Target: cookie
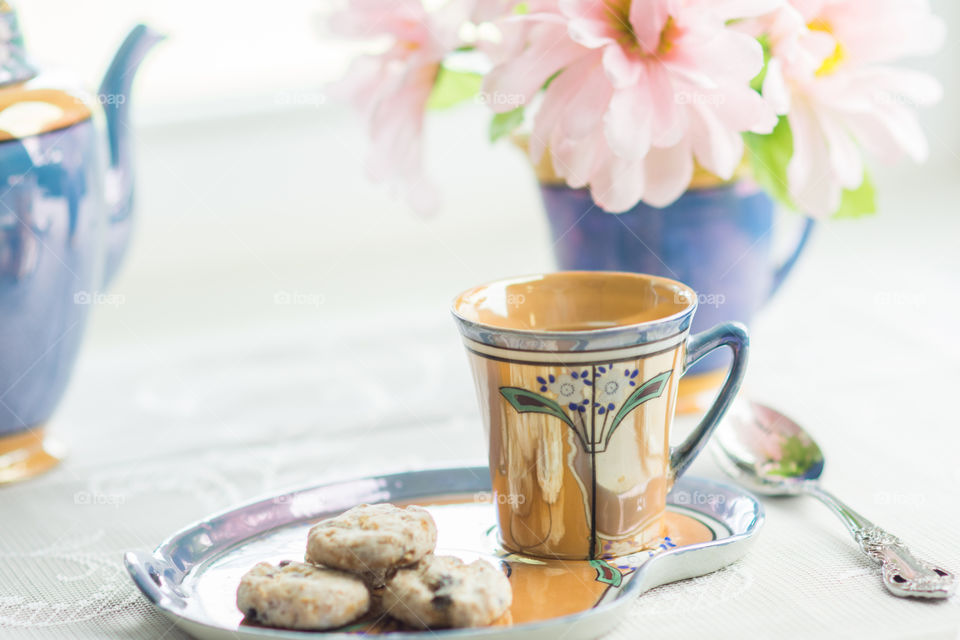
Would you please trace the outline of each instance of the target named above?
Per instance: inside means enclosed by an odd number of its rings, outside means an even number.
[[[382,585],[388,573],[397,568],[413,564],[432,552],[436,545],[437,531],[433,519],[425,509],[415,506],[400,508],[390,504],[362,504],[347,511],[337,517],[320,522],[309,530],[306,561],[362,574],[376,586]]]
[[[242,577],[237,593],[237,605],[248,620],[268,626],[290,629],[319,630],[335,628],[352,622],[367,612],[370,605],[370,593],[361,579],[348,573],[297,562],[281,563],[280,567],[263,562],[256,565]]]
[[[509,581],[502,571],[480,559],[468,565],[456,557],[429,555],[413,567],[401,569],[388,581],[382,596],[384,607],[392,617],[414,627],[428,629],[451,627],[475,627],[489,625],[506,612],[512,601],[512,591]]]

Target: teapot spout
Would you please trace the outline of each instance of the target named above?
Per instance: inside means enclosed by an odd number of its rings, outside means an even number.
[[[106,257],[104,267],[104,281],[109,282],[115,273],[125,253],[129,239],[133,201],[133,180],[131,132],[129,123],[131,90],[135,74],[146,55],[164,37],[141,23],[130,32],[115,55],[98,90],[98,99],[105,112],[109,153],[109,164],[106,174],[105,191],[108,209]]]

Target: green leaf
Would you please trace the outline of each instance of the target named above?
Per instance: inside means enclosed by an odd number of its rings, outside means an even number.
[[[781,117],[771,134],[744,133],[744,139],[749,152],[752,173],[760,186],[778,201],[795,211],[797,208],[790,196],[787,175],[787,167],[793,154],[793,136],[787,117]]]
[[[548,77],[541,88],[541,91],[546,91],[555,79],[562,73],[563,69],[560,69],[552,74],[550,77]]]
[[[787,117],[781,117],[772,133],[764,135],[749,133],[744,134],[744,139],[747,146],[753,175],[761,187],[778,201],[793,210],[800,210],[790,195],[788,185],[787,168],[793,153],[793,136]],[[855,190],[844,190],[839,208],[833,215],[836,218],[853,218],[876,213],[876,197],[875,188],[869,174],[865,172],[862,184]]]
[[[518,413],[540,413],[555,416],[575,430],[575,427],[559,404],[550,399],[525,389],[516,387],[501,387],[500,392],[504,397]]]
[[[523,123],[524,117],[524,107],[520,106],[510,111],[495,114],[491,121],[489,134],[492,143],[503,137],[509,134]]]
[[[578,430],[566,413],[555,401],[525,389],[516,387],[501,387],[500,392],[508,402],[519,413],[539,413],[553,416],[559,419],[571,428],[586,451],[587,448],[586,436]]]
[[[471,99],[479,93],[481,87],[483,76],[477,73],[462,71],[453,71],[441,66],[438,72],[433,89],[427,103],[428,109],[445,109]]]
[[[760,72],[752,79],[750,84],[751,88],[760,93],[768,70],[768,65],[771,55],[771,47],[767,33],[760,36],[757,39],[763,49],[764,64]]]
[[[855,218],[876,213],[876,196],[874,183],[867,172],[865,171],[862,184],[856,190],[844,190],[840,206],[833,217],[838,218]]]
[[[593,559],[588,562],[597,572],[596,581],[608,584],[615,588],[620,587],[622,583],[623,576],[621,571],[615,566],[602,559]]]
[[[641,384],[627,399],[621,407],[611,423],[610,430],[603,441],[606,446],[614,432],[625,417],[638,406],[650,400],[660,397],[667,387],[667,383],[673,371],[671,370],[658,374],[658,375]]]

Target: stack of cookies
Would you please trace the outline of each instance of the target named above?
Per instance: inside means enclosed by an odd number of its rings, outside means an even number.
[[[376,605],[386,614],[414,628],[425,629],[486,626],[507,612],[513,598],[509,582],[501,571],[480,559],[468,565],[456,557],[434,555],[437,538],[436,525],[427,510],[416,506],[400,508],[390,504],[363,505],[353,508],[334,518],[320,522],[309,531],[305,562],[284,562],[277,566],[261,562],[242,577],[237,594],[237,605],[250,621],[273,627],[309,630],[333,629],[357,621]]]

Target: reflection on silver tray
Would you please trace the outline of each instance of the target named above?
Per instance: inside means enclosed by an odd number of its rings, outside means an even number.
[[[408,640],[434,639],[439,635],[459,638],[540,638],[554,640],[561,626],[565,640],[596,638],[617,626],[624,607],[636,596],[656,586],[701,575],[728,565],[743,556],[763,522],[763,509],[752,496],[737,488],[693,477],[680,478],[669,495],[668,536],[658,549],[606,562],[545,561],[514,556],[499,550],[493,536],[495,513],[489,498],[490,483],[487,467],[419,471],[351,480],[289,492],[226,511],[190,526],[171,536],[152,552],[130,551],[125,556],[126,567],[143,594],[183,629],[198,638],[298,638],[306,633],[245,625],[234,601],[239,577],[256,562],[303,558],[307,529],[315,522],[363,502],[417,503],[429,507],[441,531],[437,551],[467,558],[488,557],[508,563],[515,594],[512,610],[495,626],[476,629],[387,633]],[[341,630],[322,633],[325,638],[357,638],[356,634]]]

